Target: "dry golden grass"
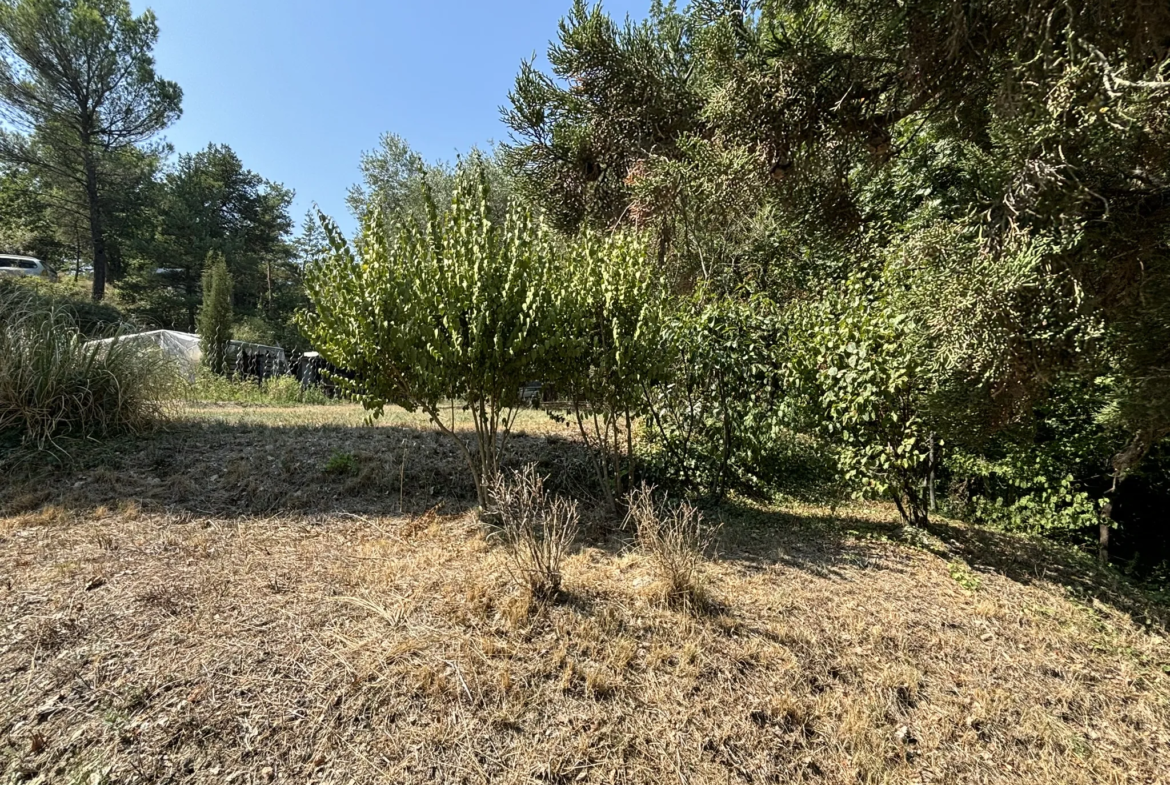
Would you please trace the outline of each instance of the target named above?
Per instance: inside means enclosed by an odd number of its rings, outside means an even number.
[[[895,517],[884,508],[775,510],[742,505],[709,512],[721,528],[718,559],[703,566],[714,611],[697,617],[657,602],[655,564],[615,533],[589,541],[564,562],[565,602],[537,606],[509,581],[505,555],[457,499],[438,512],[397,514],[398,492],[345,488],[346,478],[293,470],[328,498],[297,506],[295,495],[278,495],[268,513],[247,502],[278,476],[285,449],[276,429],[218,424],[176,431],[155,446],[176,453],[169,464],[139,441],[106,455],[117,467],[76,469],[0,491],[0,782],[82,783],[725,782],[918,783],[1157,783],[1170,781],[1170,656],[1161,607],[1051,546],[942,523],[920,544],[891,541]],[[318,426],[325,445],[294,425],[306,464],[335,450],[333,424]],[[367,439],[399,439],[400,431],[379,428],[349,432],[350,450],[374,449]],[[230,493],[198,468],[217,463],[231,473]],[[408,509],[434,499],[425,491],[411,495]],[[249,442],[256,460],[236,465]],[[176,495],[177,475],[195,486]]]

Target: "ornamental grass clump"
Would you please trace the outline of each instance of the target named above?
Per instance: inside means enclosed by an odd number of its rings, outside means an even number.
[[[669,605],[691,611],[704,609],[710,604],[703,585],[702,567],[706,552],[712,543],[714,532],[706,523],[702,514],[697,508],[685,502],[674,504],[656,500],[651,486],[644,484],[627,496],[629,519],[633,522],[639,547],[653,562],[659,575],[659,588],[662,600]]]
[[[0,437],[38,448],[61,447],[59,439],[77,437],[103,437],[119,432],[144,430],[162,418],[175,376],[170,362],[157,350],[140,348],[116,337],[109,341],[90,342],[79,332],[75,321],[62,309],[10,293],[0,296]]]

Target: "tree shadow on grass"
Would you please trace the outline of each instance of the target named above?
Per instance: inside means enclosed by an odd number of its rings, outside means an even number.
[[[101,443],[73,444],[68,454],[26,454],[21,461],[8,461],[7,481],[0,489],[0,513],[18,514],[51,504],[74,512],[135,505],[142,509],[210,517],[300,515],[347,513],[363,515],[416,515],[441,504],[446,513],[466,512],[476,505],[475,489],[464,457],[448,437],[432,429],[398,425],[303,425],[280,426],[182,421],[148,435],[120,437]],[[593,494],[589,456],[581,444],[557,435],[513,433],[504,458],[505,467],[535,462],[553,490],[579,497]]]
[[[405,425],[272,425],[186,420],[151,434],[72,446],[68,457],[41,454],[5,459],[0,495],[0,514],[14,515],[53,505],[82,516],[104,506],[107,510],[128,507],[189,517],[368,516],[415,516],[439,506],[447,514],[460,514],[476,507],[475,489],[463,457],[448,437],[430,428]],[[847,579],[858,570],[901,571],[908,569],[912,552],[888,545],[892,541],[924,549],[948,561],[965,561],[972,569],[997,572],[1017,582],[1063,585],[1081,601],[1099,600],[1143,621],[1166,627],[1170,617],[1165,604],[1110,570],[1101,570],[1087,554],[1049,542],[941,520],[932,523],[924,540],[909,542],[894,511],[883,507],[846,507],[832,512],[822,507],[778,508],[729,501],[707,511],[707,519],[720,522],[717,555],[750,571],[765,571],[778,565],[830,579]],[[590,455],[579,441],[556,434],[516,433],[511,438],[504,465],[516,467],[534,461],[551,491],[577,498],[601,523],[591,527],[590,544],[616,553],[632,546],[632,532],[619,531],[601,510]]]
[[[1101,602],[1129,615],[1138,623],[1156,626],[1164,630],[1170,627],[1170,610],[1165,601],[1165,595],[1159,596],[1136,585],[1112,568],[1101,567],[1093,556],[1085,551],[1038,538],[1000,531],[980,526],[940,520],[930,524],[929,531],[945,544],[952,558],[960,558],[978,571],[995,572],[1023,585],[1044,584],[1063,586],[1071,597],[1084,603]]]
[[[909,570],[910,548],[930,553],[949,563],[962,562],[977,572],[996,573],[1023,585],[1045,584],[1064,587],[1071,597],[1085,603],[1100,602],[1132,617],[1137,623],[1170,629],[1170,610],[1163,597],[1146,591],[1115,571],[1099,567],[1091,555],[1075,548],[1034,537],[1009,533],[938,518],[924,532],[904,528],[894,509],[883,505],[845,507],[832,512],[824,508],[762,509],[757,506],[727,502],[708,512],[709,518],[721,521],[718,557],[738,562],[747,571],[764,571],[778,565],[830,579],[846,579],[859,569],[900,573]],[[903,547],[887,547],[891,542]]]
[[[762,571],[778,565],[809,572],[821,577],[846,577],[843,568],[870,570],[899,571],[904,569],[898,558],[898,551],[881,545],[899,537],[900,523],[885,510],[844,508],[832,511],[826,508],[768,508],[728,501],[708,511],[708,519],[721,522],[718,540],[718,556],[735,561],[748,571]]]

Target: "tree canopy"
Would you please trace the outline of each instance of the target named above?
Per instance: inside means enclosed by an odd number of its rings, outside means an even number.
[[[0,112],[17,130],[0,133],[0,158],[61,178],[84,194],[93,255],[93,298],[98,301],[104,296],[108,261],[104,198],[109,160],[153,138],[180,116],[182,92],[178,85],[156,76],[152,51],[159,33],[155,17],[150,10],[135,18],[126,0],[5,0],[0,3]]]

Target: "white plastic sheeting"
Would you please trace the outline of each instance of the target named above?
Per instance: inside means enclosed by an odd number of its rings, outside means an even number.
[[[157,348],[174,361],[180,372],[193,383],[202,357],[199,335],[169,330],[154,330],[93,341],[88,344],[108,345],[115,341],[137,348]],[[278,347],[233,340],[229,342],[226,354],[229,369],[238,374],[262,378],[289,373],[289,364],[284,350]]]
[[[193,382],[202,356],[199,335],[169,330],[156,330],[125,335],[114,338],[104,339],[88,342],[92,344],[108,345],[115,341],[135,347],[148,348],[155,346],[176,363],[181,373]]]

